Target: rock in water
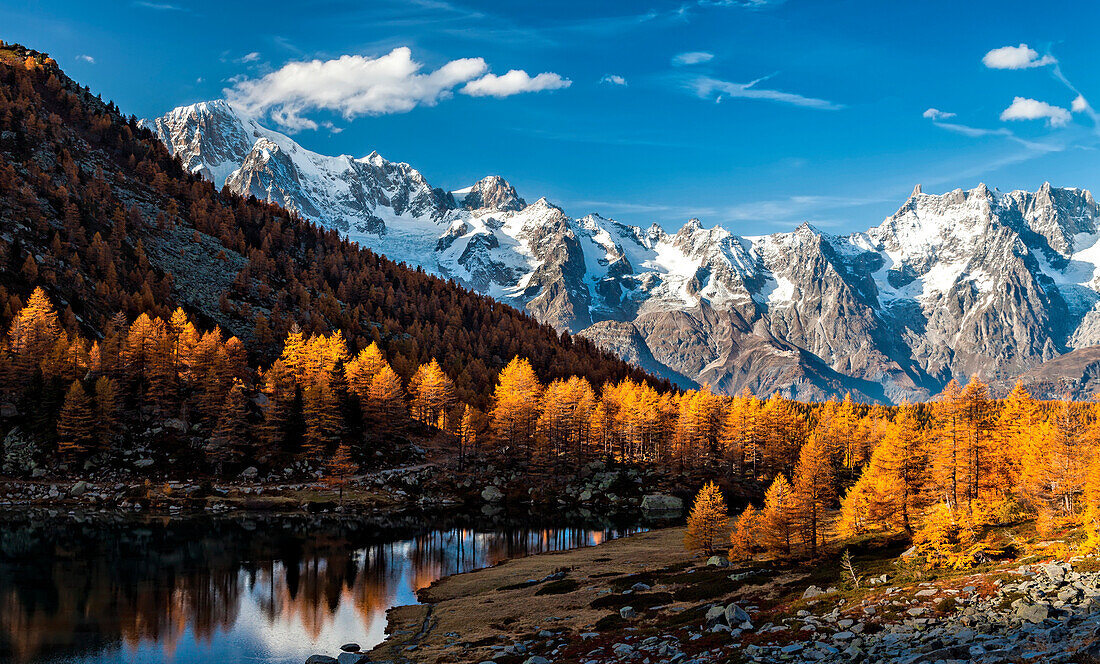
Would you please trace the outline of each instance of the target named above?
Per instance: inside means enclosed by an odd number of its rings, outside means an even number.
[[[641,505],[642,512],[679,512],[683,510],[683,501],[679,498],[670,495],[658,494],[651,494],[643,497]]]
[[[347,643],[340,647],[341,651],[346,652],[350,652],[355,653],[360,651],[361,649],[360,645],[356,643]]]
[[[319,654],[315,654],[307,658],[304,664],[339,664],[338,659],[328,656]]]
[[[482,499],[487,502],[494,503],[502,501],[504,498],[503,492],[495,486],[491,485],[482,490],[481,495]]]

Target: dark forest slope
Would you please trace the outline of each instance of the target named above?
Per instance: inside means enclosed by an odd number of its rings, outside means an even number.
[[[459,399],[484,407],[498,371],[513,355],[528,357],[543,380],[577,374],[597,385],[626,377],[649,380],[644,373],[582,339],[560,334],[519,311],[363,249],[276,206],[216,191],[210,183],[189,174],[148,131],[67,77],[50,57],[11,44],[0,48],[0,325],[6,327],[36,284],[44,287],[61,312],[64,326],[93,338],[102,337],[118,311],[131,321],[142,312],[166,318],[177,304],[208,328],[215,324],[243,340],[254,364],[267,364],[276,356],[288,330],[296,323],[305,332],[343,331],[353,352],[376,340],[398,373],[407,380],[419,365],[434,356],[455,380]]]

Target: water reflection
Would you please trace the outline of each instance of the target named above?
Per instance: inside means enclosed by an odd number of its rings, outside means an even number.
[[[216,661],[299,663],[314,652],[332,653],[349,640],[369,647],[383,639],[387,608],[415,602],[415,591],[446,575],[486,566],[519,555],[591,545],[634,529],[606,524],[530,529],[504,523],[469,525],[441,524],[437,529],[418,535],[409,531],[424,523],[422,517],[409,517],[405,523],[367,523],[360,520],[322,521],[310,517],[196,518],[133,521],[119,517],[52,517],[25,513],[0,515],[0,662],[35,663],[78,662],[82,664],[126,662],[187,664]]]

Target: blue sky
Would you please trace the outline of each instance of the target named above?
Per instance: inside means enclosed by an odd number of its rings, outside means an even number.
[[[1005,190],[1037,187],[1043,182],[1097,189],[1100,134],[1089,99],[1100,105],[1099,47],[1094,36],[1100,5],[1090,2],[940,2],[709,0],[526,3],[443,0],[251,2],[159,0],[92,3],[76,0],[0,3],[0,38],[48,51],[76,78],[137,116],[152,117],[180,104],[229,95],[312,149],[325,153],[380,154],[415,165],[432,184],[455,190],[487,174],[502,174],[530,201],[542,194],[574,215],[596,212],[635,224],[677,227],[692,215],[746,235],[784,230],[806,219],[831,233],[865,229],[895,211],[918,181],[931,193],[984,183]]]

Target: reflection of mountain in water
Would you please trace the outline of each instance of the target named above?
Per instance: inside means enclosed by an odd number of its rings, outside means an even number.
[[[0,661],[31,662],[203,662],[218,658],[260,657],[269,662],[302,662],[309,653],[333,651],[351,639],[367,647],[383,639],[387,608],[415,602],[415,591],[446,575],[490,565],[512,556],[595,544],[624,532],[607,523],[571,528],[513,528],[494,523],[492,531],[467,524],[439,524],[437,529],[417,536],[392,524],[372,524],[360,520],[326,521],[290,516],[231,519],[194,518],[166,520],[88,519],[21,514],[0,516]]]

